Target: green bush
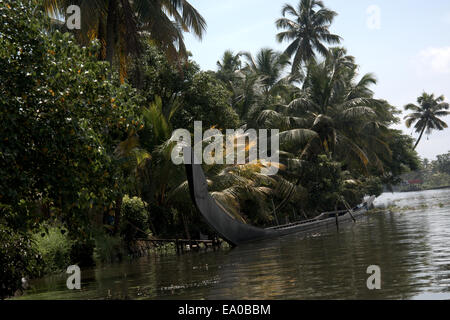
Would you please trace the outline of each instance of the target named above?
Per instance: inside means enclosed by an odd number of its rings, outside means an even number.
[[[40,256],[42,261],[45,273],[49,273],[64,269],[71,265],[71,258],[72,242],[69,238],[66,230],[58,227],[50,227],[48,230],[37,233],[33,235],[33,246]]]
[[[343,187],[341,193],[344,198],[351,207],[353,207],[361,203],[365,196],[370,196],[374,195],[378,197],[383,193],[383,184],[380,178],[372,176],[365,176],[358,179],[350,179],[345,182]]]
[[[307,203],[303,204],[305,211],[310,212],[316,211],[316,213],[334,210],[338,197],[341,193],[343,186],[343,177],[341,169],[341,164],[334,161],[325,155],[320,155],[304,167],[302,174],[302,185],[306,190],[308,194],[308,198]]]
[[[13,296],[16,291],[22,288],[22,277],[33,277],[38,275],[38,263],[37,254],[33,247],[31,238],[26,235],[14,232],[14,231],[5,225],[0,224],[0,299],[4,299],[10,296]]]
[[[112,263],[117,261],[121,261],[126,254],[126,251],[123,244],[122,240],[118,237],[111,236],[104,233],[98,233],[95,237],[95,246],[94,250],[93,255],[96,265],[107,263]]]
[[[141,199],[137,197],[130,198],[129,196],[125,196],[123,199],[121,214],[121,226],[120,231],[123,238],[127,243],[139,237],[145,237],[149,232],[149,222],[148,213],[146,209],[146,203]]]
[[[384,189],[382,180],[378,177],[370,176],[363,180],[364,187],[363,189],[364,195],[370,196],[374,195],[378,197],[382,194]]]

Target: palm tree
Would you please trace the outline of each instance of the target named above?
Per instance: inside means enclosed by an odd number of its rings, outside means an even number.
[[[231,104],[233,108],[237,112],[241,119],[248,122],[250,113],[252,113],[255,108],[257,108],[263,104],[263,87],[262,78],[256,74],[251,72],[247,72],[239,71],[236,75],[236,79],[231,84],[232,100]]]
[[[295,75],[285,75],[285,69],[290,63],[289,58],[281,53],[269,48],[259,50],[255,57],[249,52],[240,52],[236,54],[229,50],[225,52],[221,60],[217,62],[218,69],[217,73],[217,77],[224,82],[228,90],[232,93],[231,104],[238,113],[242,119],[246,121],[248,126],[255,128],[256,124],[253,117],[272,103],[279,103],[292,93],[293,88],[293,83],[301,79]]]
[[[139,39],[142,33],[147,34],[153,42],[162,48],[170,59],[174,60],[178,57],[187,57],[187,51],[184,43],[183,32],[193,32],[200,40],[206,29],[206,23],[203,17],[190,4],[187,0],[53,0],[42,0],[43,7],[53,17],[64,15],[65,8],[71,5],[80,5],[82,16],[82,25],[81,30],[73,32],[80,43],[84,45],[97,38],[102,45],[100,59],[108,61],[112,65],[115,58],[123,70],[128,55],[138,55],[140,51]]]
[[[305,135],[314,138],[314,142],[311,141],[308,148],[309,152],[331,154],[337,160],[343,162],[357,170],[364,171],[369,162],[381,163],[380,157],[387,157],[390,153],[383,137],[383,131],[389,118],[385,116],[389,106],[383,101],[374,99],[369,86],[377,82],[371,73],[362,76],[360,80],[356,80],[357,75],[353,57],[346,54],[346,50],[342,48],[332,48],[326,60],[321,63],[310,63],[307,69],[307,73],[302,89],[298,94],[297,98],[286,105],[277,105],[260,113],[258,121],[268,126],[279,128],[282,132],[281,138],[287,139],[289,149],[285,150],[297,157],[303,154],[304,150]],[[315,136],[305,129],[315,132]],[[296,143],[299,138],[302,143]]]
[[[233,108],[239,115],[241,119],[245,120],[250,109],[255,105],[259,104],[262,93],[262,80],[260,76],[252,72],[248,72],[242,68],[242,62],[241,57],[244,53],[238,53],[236,54],[230,50],[226,50],[223,55],[220,61],[217,62],[218,71],[216,73],[216,77],[222,81],[231,94],[230,103]]]
[[[366,74],[358,79],[357,68],[353,57],[348,55],[344,48],[332,48],[324,61],[320,63],[313,61],[306,68],[307,73],[301,89],[297,90],[295,99],[284,105],[274,105],[260,113],[258,120],[263,126],[280,129],[281,162],[287,166],[286,174],[290,177],[292,185],[277,208],[281,208],[288,204],[296,194],[295,187],[301,184],[303,170],[310,165],[310,160],[315,163],[317,156],[324,155],[333,161],[337,161],[354,175],[365,175],[374,170],[384,174],[383,162],[391,160],[392,152],[388,145],[389,137],[389,130],[387,126],[395,120],[391,112],[393,108],[385,101],[374,99],[373,92],[369,87],[377,82],[372,74]]]
[[[153,39],[160,47],[164,49],[169,59],[175,60],[179,57],[186,58],[188,54],[185,46],[183,32],[192,32],[198,39],[202,40],[207,25],[205,20],[195,8],[186,0],[134,0],[134,11],[138,15],[139,29],[149,33],[151,39]]]
[[[411,104],[406,105],[404,109],[414,111],[405,117],[406,121],[406,126],[409,128],[415,123],[414,127],[417,133],[420,133],[419,137],[414,147],[414,151],[416,149],[424,133],[428,135],[434,130],[443,130],[449,126],[438,117],[444,117],[450,114],[450,111],[444,111],[449,109],[449,104],[443,101],[445,100],[443,95],[435,98],[434,94],[428,94],[424,92],[417,100],[419,105]]]
[[[286,30],[277,34],[277,39],[280,43],[286,40],[292,41],[285,51],[285,54],[290,57],[295,56],[292,65],[292,73],[297,72],[302,63],[307,63],[316,57],[316,51],[324,57],[328,55],[328,50],[324,44],[339,44],[341,39],[339,36],[330,33],[329,28],[333,20],[337,13],[326,8],[321,0],[301,0],[298,5],[297,9],[287,3],[282,10],[283,19],[282,17],[275,22],[278,29],[284,29]],[[287,13],[295,19],[292,20],[286,17]]]
[[[301,79],[295,75],[285,75],[285,68],[290,65],[289,58],[281,53],[269,48],[264,48],[259,50],[255,57],[249,52],[239,52],[236,57],[245,58],[245,66],[240,65],[240,69],[233,72],[233,80],[229,82],[228,88],[233,94],[233,99],[232,104],[241,116],[242,119],[246,121],[248,126],[255,128],[257,125],[255,117],[264,109],[272,104],[284,102],[286,97],[290,96],[294,87],[293,83]],[[221,77],[223,68],[218,71],[218,77]]]
[[[218,70],[216,74],[217,78],[222,81],[230,92],[233,92],[233,85],[238,77],[238,73],[241,69],[242,65],[240,53],[236,54],[230,50],[226,50],[223,55],[220,61],[217,61]]]
[[[266,103],[270,96],[273,96],[286,89],[286,85],[291,82],[291,76],[287,76],[283,77],[283,73],[286,66],[290,65],[288,57],[269,48],[262,48],[254,58],[250,52],[243,52],[240,54],[247,58],[247,63],[246,67],[248,71],[260,76],[263,88]]]
[[[217,62],[218,71],[218,75],[227,75],[232,74],[236,72],[241,69],[241,65],[242,65],[240,58],[241,54],[235,54],[230,50],[226,50],[223,55],[221,61]],[[225,79],[221,79],[221,80],[226,81]]]

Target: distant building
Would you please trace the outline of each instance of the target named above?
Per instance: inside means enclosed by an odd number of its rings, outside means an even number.
[[[423,184],[423,180],[419,179],[414,179],[416,180],[409,180],[407,181],[409,185],[416,185]]]

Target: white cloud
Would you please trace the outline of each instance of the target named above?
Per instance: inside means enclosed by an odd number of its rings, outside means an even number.
[[[367,23],[367,27],[371,30],[380,30],[381,28],[381,10],[379,6],[375,5],[372,5],[367,8],[366,12],[368,16],[366,23]]]
[[[450,74],[450,46],[438,48],[435,47],[431,47],[421,51],[418,56],[421,67],[426,70],[430,70],[434,73],[445,74]]]

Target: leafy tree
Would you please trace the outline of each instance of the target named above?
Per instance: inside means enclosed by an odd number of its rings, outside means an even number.
[[[437,156],[437,160],[433,162],[433,167],[435,167],[438,172],[446,173],[446,174],[450,175],[450,152],[446,153],[448,154],[439,155]]]
[[[449,104],[443,101],[445,100],[444,96],[435,97],[434,94],[428,94],[424,92],[417,100],[419,105],[411,104],[406,105],[404,109],[414,111],[405,117],[406,121],[406,125],[409,129],[415,122],[414,128],[417,133],[420,133],[419,137],[414,146],[414,149],[416,149],[424,133],[428,135],[434,130],[438,130],[442,131],[449,126],[438,117],[444,117],[450,114],[449,110]]]
[[[140,134],[140,144],[148,151],[153,150],[158,146],[169,139],[174,129],[181,128],[193,129],[194,121],[202,121],[205,128],[216,126],[222,128],[236,128],[239,123],[238,117],[230,104],[230,94],[225,88],[223,83],[215,78],[210,72],[200,72],[199,66],[194,62],[188,60],[180,67],[173,66],[161,51],[153,45],[146,44],[145,55],[135,63],[140,64],[142,72],[142,86],[139,92],[144,98],[142,111],[150,124]],[[159,131],[154,131],[152,139],[146,129],[161,127]],[[149,114],[146,110],[150,110],[154,114]],[[157,107],[158,113],[152,106]],[[150,142],[155,138],[154,144]],[[164,118],[158,121],[160,117]]]
[[[169,120],[170,115],[183,106],[181,99],[182,94],[188,89],[192,82],[195,74],[199,72],[199,66],[194,62],[187,60],[182,65],[174,66],[160,49],[154,45],[144,42],[144,52],[143,56],[135,60],[130,68],[130,79],[136,79],[140,77],[139,93],[144,99],[142,106],[147,108],[156,101],[156,97],[161,98],[161,107],[163,116]],[[169,138],[166,137],[158,142],[161,143]]]
[[[414,140],[410,136],[403,133],[399,130],[390,129],[388,137],[389,137],[388,142],[389,147],[392,152],[392,158],[384,160],[383,165],[384,169],[380,174],[379,170],[372,173],[380,175],[384,184],[388,186],[398,185],[402,181],[401,176],[408,172],[418,170],[420,167],[420,160],[417,153],[413,149]]]
[[[121,192],[123,174],[113,154],[116,144],[141,127],[134,113],[137,101],[131,88],[126,85],[120,85],[118,79],[110,81],[106,63],[97,62],[98,43],[82,48],[75,44],[73,37],[68,34],[44,32],[45,17],[42,11],[36,10],[27,1],[10,3],[0,2],[0,11],[5,20],[0,26],[0,116],[2,124],[0,131],[0,170],[2,178],[0,185],[0,199],[2,215],[6,214],[7,223],[12,227],[25,230],[38,227],[42,221],[58,219],[67,225],[73,235],[84,239],[93,222],[101,221],[102,213],[113,205],[115,199]]]
[[[214,126],[225,129],[230,128],[237,128],[239,118],[229,104],[229,92],[224,88],[224,84],[208,72],[199,72],[198,65],[188,60],[180,66],[174,66],[160,50],[153,45],[145,44],[145,55],[135,63],[140,64],[142,72],[142,86],[140,92],[144,99],[141,111],[144,128],[133,136],[121,143],[116,151],[127,165],[136,189],[135,194],[139,195],[148,205],[148,210],[152,212],[150,221],[152,230],[156,235],[172,237],[184,229],[186,238],[190,232],[186,226],[188,221],[195,221],[199,225],[188,192],[175,199],[171,194],[186,181],[183,167],[173,165],[170,156],[174,143],[170,140],[173,130],[179,128],[185,128],[193,131],[194,121],[202,121],[205,129]]]
[[[341,164],[334,161],[325,155],[320,155],[313,158],[303,166],[301,175],[302,177],[301,185],[307,190],[308,196],[308,200],[306,204],[302,204],[302,208],[307,212],[312,213],[319,214],[324,211],[328,211],[335,210],[337,205],[338,205],[344,182],[341,170]]]
[[[231,98],[230,102],[233,108],[239,116],[242,121],[250,121],[251,117],[250,115],[254,110],[264,106],[263,101],[263,90],[262,77],[255,73],[251,72],[245,72],[241,71],[236,74],[236,77],[232,83],[228,86]],[[255,127],[252,122],[251,125]]]
[[[229,104],[229,94],[222,84],[210,74],[206,72],[201,72],[195,75],[188,87],[182,94],[182,101],[183,107],[175,114],[173,122],[175,128],[185,128],[193,132],[194,121],[203,121],[203,128],[207,128],[216,127],[220,129],[232,129],[237,128],[239,121],[238,116]]]
[[[81,10],[82,17],[81,21],[82,25],[80,30],[74,30],[73,33],[80,44],[86,45],[94,39],[98,39],[102,47],[99,53],[99,58],[107,61],[112,65],[115,58],[122,62],[123,68],[123,60],[130,54],[137,55],[140,50],[137,23],[129,0],[108,0],[92,1],[80,0],[76,1],[58,0],[41,0],[43,8],[53,17],[65,17],[67,8],[71,5],[78,5]]]
[[[184,42],[183,32],[191,32],[201,40],[204,35],[207,25],[205,20],[197,10],[186,0],[160,0],[156,1],[142,0],[134,1],[134,10],[138,15],[139,29],[150,34],[150,37],[163,49],[170,60],[176,59],[179,56],[186,58],[188,54]]]
[[[257,125],[255,118],[259,112],[267,106],[280,101],[282,95],[283,95],[291,89],[290,83],[295,79],[282,73],[290,63],[287,57],[269,48],[264,48],[259,51],[254,58],[250,52],[241,52],[235,55],[230,51],[226,51],[221,61],[218,62],[218,70],[215,77],[224,82],[225,86],[231,94],[230,104],[240,117],[243,122],[247,122],[248,126],[255,128]],[[242,58],[246,60],[244,67]]]
[[[35,276],[39,275],[37,252],[34,250],[31,238],[26,234],[17,232],[0,221],[0,301],[14,295],[16,291],[22,289],[22,278],[25,276]]]

